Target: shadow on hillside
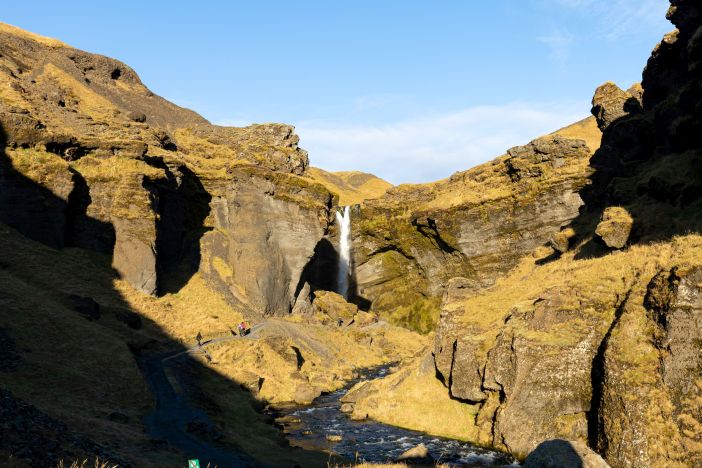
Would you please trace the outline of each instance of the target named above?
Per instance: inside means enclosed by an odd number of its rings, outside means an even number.
[[[204,221],[210,213],[211,196],[206,190],[197,175],[184,165],[180,165],[174,168],[169,167],[162,158],[145,156],[144,160],[150,165],[165,171],[166,180],[147,180],[144,186],[152,192],[152,201],[155,211],[158,215],[156,226],[157,280],[157,290],[159,295],[178,292],[198,270],[201,261],[200,240],[211,228],[204,226]]]
[[[123,401],[117,390],[101,381],[98,401],[91,401],[81,394],[75,396],[73,417],[93,423],[115,435],[113,439],[90,442],[90,428],[74,437],[75,427],[58,433],[49,431],[42,418],[9,431],[0,423],[0,440],[9,442],[10,454],[22,452],[31,465],[54,466],[60,459],[73,460],[96,456],[125,465],[184,464],[188,458],[199,458],[203,465],[232,466],[292,466],[298,462],[307,466],[326,466],[328,455],[290,448],[280,431],[269,425],[267,417],[257,412],[262,405],[235,383],[188,356],[178,360],[180,395],[153,387],[154,377],[144,363],[160,361],[159,355],[186,350],[185,346],[171,336],[156,323],[137,313],[113,285],[118,274],[111,266],[116,231],[110,223],[91,218],[87,213],[92,201],[89,186],[79,173],[71,169],[64,174],[52,173],[41,181],[64,197],[19,172],[5,148],[5,133],[0,126],[0,222],[16,230],[0,229],[1,272],[41,293],[41,304],[29,297],[26,304],[15,305],[13,299],[1,300],[0,328],[12,335],[20,315],[38,317],[38,323],[65,322],[79,326],[61,324],[60,329],[68,329],[59,347],[45,339],[42,325],[22,328],[21,334],[32,339],[33,353],[58,353],[66,362],[97,354],[119,353],[129,348],[151,386],[157,409],[161,412],[176,400],[191,399],[193,407],[205,409],[191,413],[188,424],[161,422],[162,433],[143,438],[139,446],[126,446],[119,435],[145,433],[147,429],[143,422],[128,417],[131,412],[145,416],[141,407],[122,407],[114,402]],[[178,198],[184,204],[173,208],[163,204],[157,244],[175,258],[166,260],[161,266],[166,275],[183,267],[187,272],[173,281],[174,287],[182,286],[199,260],[199,240],[204,232],[202,222],[209,212],[209,197],[195,175],[180,166],[184,189]],[[262,446],[257,454],[249,453],[225,434],[226,430],[210,419],[210,415],[223,413],[223,409],[199,390],[196,381],[206,381],[239,397],[242,402],[240,427],[234,428],[238,437],[258,437]],[[29,391],[11,398],[29,398],[50,401],[57,390],[23,371],[21,366],[7,377],[28,387]],[[95,388],[95,376],[80,374],[67,366],[49,370],[69,388]],[[97,336],[109,339],[109,343],[120,342],[124,345],[99,351],[93,347]],[[63,247],[87,249],[98,253],[73,255]],[[167,231],[174,225],[185,226],[174,238]],[[109,415],[104,415],[94,409],[114,404]],[[54,413],[64,411],[56,399],[56,407],[46,409]],[[77,297],[81,306],[70,310]],[[84,315],[85,303],[92,311]],[[31,352],[25,345],[21,354]],[[25,173],[33,168],[21,167]]]
[[[310,293],[320,290],[329,291],[337,291],[337,276],[339,260],[339,255],[330,240],[322,237],[315,247],[314,252],[312,257],[305,266],[296,287],[294,297],[298,297],[307,282],[310,288]]]
[[[661,139],[652,121],[653,111],[642,110],[637,100],[633,97],[629,100],[636,102],[627,107],[631,113],[614,121],[603,131],[601,145],[590,159],[590,166],[593,170],[589,183],[578,193],[584,202],[578,215],[569,226],[576,232],[570,244],[581,244],[575,258],[584,259],[601,257],[613,251],[594,233],[605,209],[612,206],[623,206],[633,218],[633,224],[627,245],[671,240],[673,236],[702,231],[702,170],[702,156],[692,152],[677,152]],[[558,255],[537,262],[545,263],[558,257]]]

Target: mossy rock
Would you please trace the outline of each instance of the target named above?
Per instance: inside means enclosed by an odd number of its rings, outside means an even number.
[[[609,248],[620,249],[625,246],[630,236],[633,225],[633,218],[625,208],[621,207],[608,207],[603,213],[601,220],[596,229],[596,233]]]

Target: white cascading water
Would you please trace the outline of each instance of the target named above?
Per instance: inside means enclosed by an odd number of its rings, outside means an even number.
[[[336,219],[340,228],[340,246],[337,281],[337,292],[347,300],[348,296],[350,265],[351,233],[351,222],[349,205],[343,208],[343,214],[339,211],[336,212]]]

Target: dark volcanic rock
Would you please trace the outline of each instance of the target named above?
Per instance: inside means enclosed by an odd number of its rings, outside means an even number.
[[[136,330],[141,329],[142,325],[142,321],[140,315],[134,312],[127,310],[120,310],[115,313],[115,318],[129,327]]]
[[[639,100],[631,94],[622,90],[615,84],[608,82],[598,87],[592,100],[593,107],[591,112],[596,118],[600,129],[604,130],[614,122],[621,118],[641,110],[641,104]]]
[[[625,246],[629,238],[634,222],[627,210],[621,207],[609,207],[603,213],[601,220],[596,229],[596,233],[609,248],[620,249]]]
[[[5,328],[0,328],[0,372],[12,372],[16,370],[21,361],[21,357],[17,350],[15,342],[11,335],[9,330]]]
[[[98,320],[101,315],[100,310],[100,306],[94,299],[87,297],[83,297],[75,295],[70,295],[69,298],[72,304],[73,309],[84,317],[91,320]]]

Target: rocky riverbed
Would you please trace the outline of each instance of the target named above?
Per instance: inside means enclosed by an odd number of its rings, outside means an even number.
[[[384,424],[370,420],[355,421],[342,411],[341,399],[351,387],[363,380],[372,380],[387,375],[391,366],[382,366],[365,370],[345,388],[320,396],[311,405],[303,407],[292,407],[281,411],[280,415],[276,420],[283,428],[292,445],[312,450],[325,450],[350,460],[379,463],[392,461],[411,448],[423,443],[427,448],[429,453],[435,460],[454,466],[500,466],[517,465],[509,455],[484,449],[463,441],[433,436]]]

